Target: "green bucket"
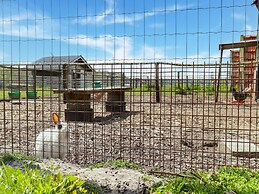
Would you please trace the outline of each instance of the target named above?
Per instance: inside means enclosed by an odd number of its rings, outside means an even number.
[[[28,91],[27,94],[27,98],[29,99],[33,99],[37,97],[37,92],[35,91]]]
[[[22,94],[18,91],[11,91],[13,92],[8,92],[9,98],[12,99],[19,99],[20,98],[20,94]]]
[[[102,84],[101,86],[101,82],[94,82],[93,84],[93,88],[101,88]]]

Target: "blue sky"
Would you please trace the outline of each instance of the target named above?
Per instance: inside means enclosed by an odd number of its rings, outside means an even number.
[[[240,34],[256,34],[257,24],[257,11],[255,7],[251,6],[252,0],[0,0],[0,63],[22,63],[31,62],[45,56],[74,55],[83,55],[88,61],[109,61],[113,60],[120,61],[167,61],[189,63],[200,63],[204,61],[212,63],[218,62],[219,53],[218,44],[239,41]],[[224,55],[228,57],[230,52],[226,51]]]

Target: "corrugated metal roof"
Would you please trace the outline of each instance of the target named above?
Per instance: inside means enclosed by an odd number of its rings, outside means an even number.
[[[44,57],[35,61],[34,63],[37,64],[57,64],[57,63],[61,64],[68,63],[72,63],[81,58],[82,60],[86,62],[82,56],[80,55],[76,55],[78,56],[56,56]]]
[[[56,56],[44,57],[39,59],[35,61],[30,65],[26,65],[28,69],[37,70],[54,71],[58,71],[62,70],[63,66],[60,65],[68,65],[75,64],[81,66],[82,68],[86,68],[90,71],[94,71],[90,64],[89,66],[86,61],[81,55],[77,55],[75,56]]]

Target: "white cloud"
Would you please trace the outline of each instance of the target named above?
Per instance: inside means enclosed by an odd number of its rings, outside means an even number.
[[[171,58],[163,52],[164,48],[154,47],[146,45],[143,45],[138,48],[134,48],[132,44],[128,44],[127,47],[128,48],[123,51],[127,54],[120,54],[117,49],[117,56],[128,56],[127,58],[119,57],[113,58],[109,58],[91,61],[89,59],[88,62],[94,64],[94,68],[101,71],[125,72],[126,76],[129,76],[141,78],[146,78],[147,76],[150,78],[154,78],[155,74],[154,66],[154,62],[165,62],[167,63],[188,65],[197,64],[202,64],[198,67],[194,65],[194,71],[192,66],[176,66],[169,64],[160,64],[160,71],[162,78],[167,79],[175,79],[177,75],[177,72],[181,72],[181,77],[182,75],[185,80],[187,75],[189,79],[212,79],[217,78],[218,66],[208,66],[208,64],[214,65],[219,64],[220,58],[220,51],[214,53],[210,53],[206,51],[197,53],[199,54],[190,55],[176,59]],[[104,40],[99,40],[95,43],[96,40],[93,38],[89,38],[86,45],[94,47],[98,45],[98,47],[103,49],[112,54],[113,52],[108,50],[108,48],[103,46],[104,44]],[[227,75],[230,76],[230,70],[223,66],[221,78],[225,79]],[[225,51],[223,57],[223,64],[229,59],[230,51]],[[105,44],[113,48],[114,43],[110,42]],[[119,46],[122,52],[124,44],[119,44],[118,42],[118,48]],[[137,51],[133,54],[132,52],[133,50]],[[110,36],[111,40],[114,37]],[[132,42],[131,40],[128,42]]]
[[[0,64],[10,63],[11,62],[10,58],[10,54],[6,52],[0,51]]]
[[[97,24],[106,25],[117,23],[124,23],[132,25],[136,22],[145,19],[143,18],[151,17],[157,14],[161,14],[165,11],[169,11],[182,10],[187,8],[186,6],[182,6],[178,5],[179,6],[173,6],[161,9],[161,8],[154,9],[153,11],[149,11],[141,13],[118,14],[115,13],[115,16],[114,13],[116,8],[115,4],[115,0],[106,0],[106,10],[100,13],[96,13],[91,16],[91,15],[85,16],[87,17],[82,17],[78,19],[74,20],[74,23],[78,23],[82,25],[90,24],[99,25]]]
[[[234,12],[236,13],[232,14],[232,17],[236,20],[240,20],[245,21],[247,18],[245,14],[244,13],[240,13]]]
[[[245,31],[246,30],[248,32],[256,32],[256,28],[255,30],[254,26],[247,24],[246,25]]]
[[[166,25],[163,23],[153,23],[149,25],[151,26],[149,27],[154,28],[162,28]]]
[[[171,12],[176,11],[185,10],[191,7],[191,5],[185,6],[187,5],[176,5],[168,6],[164,8],[155,7],[154,10],[150,11],[141,12],[125,14],[116,14],[116,6],[115,1],[117,0],[105,0],[106,4],[106,10],[100,13],[96,13],[91,16],[91,15],[74,20],[74,23],[78,23],[82,25],[92,24],[97,25],[106,25],[122,23],[132,25],[136,22],[143,20],[144,18],[151,17],[158,14],[163,14],[166,12]],[[158,27],[158,23],[157,25],[153,27]]]
[[[132,52],[132,39],[128,37],[115,37],[111,35],[103,35],[95,38],[88,36],[84,35],[80,35],[67,40],[70,44],[76,44],[100,49],[101,50],[108,54],[107,58],[110,58],[119,59],[117,60],[132,58],[131,54]]]
[[[165,60],[166,56],[165,55],[162,51],[164,50],[163,48],[148,46],[149,45],[144,45],[140,50],[139,54],[136,57],[140,59],[143,58],[146,60],[144,61],[152,61]]]
[[[212,64],[219,63],[220,59],[220,52],[211,54],[206,51],[201,52],[197,53],[199,54],[189,55],[187,57],[183,57],[171,60],[169,61],[179,64]],[[225,51],[223,54],[223,59],[229,58],[229,51]]]
[[[95,23],[103,23],[106,19],[106,17],[112,15],[114,11],[115,3],[114,5],[114,0],[105,0],[106,4],[106,9],[105,11],[101,13],[96,15],[97,16],[89,16],[85,18],[81,18],[77,20],[78,22],[82,24]]]
[[[69,42],[67,43],[80,45],[88,47],[95,49],[99,49],[101,52],[105,52],[106,54],[106,59],[109,60],[127,61],[132,60],[153,61],[152,62],[160,60],[165,60],[166,57],[163,48],[148,46],[150,45],[135,45],[134,47],[133,41],[134,43],[133,38],[129,37],[115,37],[111,35],[104,35],[97,37],[96,38],[84,35],[80,35],[67,40],[65,41]]]
[[[155,15],[155,12],[137,13],[116,15],[109,13],[114,11],[109,10],[105,11],[106,12],[96,16],[89,16],[74,20],[75,24],[77,22],[82,25],[90,24],[99,25],[97,24],[108,25],[117,23],[123,23],[133,25],[135,21],[136,22],[142,20],[146,17],[149,17]]]
[[[240,22],[242,22],[241,24],[235,25],[242,28],[243,29],[245,29],[245,31],[250,32],[255,32],[256,30],[256,26],[248,24],[250,23],[248,18],[246,17],[242,14],[234,14],[234,19]]]
[[[111,35],[102,35],[98,37],[92,37],[84,35],[80,35],[69,39],[65,41],[71,44],[74,44],[88,47],[91,49],[97,49],[101,52],[106,53],[106,60],[117,61],[144,61],[148,62],[161,61],[171,62],[181,64],[181,63],[186,64],[191,64],[193,63],[198,64],[209,63],[211,64],[218,63],[220,59],[220,52],[214,54],[210,54],[207,52],[200,52],[194,55],[189,55],[186,57],[182,57],[175,59],[170,57],[166,55],[165,48],[163,47],[161,48],[157,46],[155,47],[147,44],[143,45],[133,45],[134,40],[130,37],[115,37]],[[224,58],[229,58],[229,52],[224,52]]]
[[[241,22],[242,22],[242,25],[239,24],[238,26],[242,26],[245,31],[250,32],[255,32],[256,30],[254,26],[249,24],[247,23],[249,23],[249,19],[247,15],[246,17],[246,14],[242,13],[238,13],[236,12],[231,16],[235,19],[234,20]]]
[[[187,5],[189,6],[183,5],[178,5],[180,4],[176,5],[168,6],[166,9],[166,11],[180,11],[188,9],[189,9],[194,5]]]
[[[0,34],[5,35],[20,37],[35,38],[45,39],[52,38],[52,36],[55,36],[56,29],[58,28],[58,23],[54,21],[50,18],[45,15],[45,16],[39,14],[35,14],[28,11],[22,13],[18,15],[12,15],[12,17],[7,17],[3,18],[0,22]]]
[[[80,45],[99,50],[98,52],[104,52],[106,56],[104,60],[102,57],[97,60],[91,61],[91,57],[87,59],[89,63],[93,62],[95,64],[94,67],[96,69],[111,71],[121,71],[121,65],[117,65],[113,70],[109,69],[113,66],[109,65],[98,65],[98,63],[105,63],[105,64],[109,63],[113,64],[114,63],[135,63],[132,65],[128,64],[123,66],[123,71],[126,73],[132,72],[136,76],[141,76],[139,70],[139,65],[143,62],[147,63],[151,61],[151,64],[142,64],[141,67],[144,71],[148,71],[151,67],[152,62],[165,61],[165,54],[160,51],[164,49],[158,47],[154,47],[147,45],[136,45],[134,46],[133,42],[133,38],[129,37],[115,37],[111,35],[101,36],[95,38],[84,35],[81,35],[70,39],[66,41],[69,42],[67,43]],[[134,64],[138,62],[140,64]]]
[[[0,63],[3,61],[4,57],[4,55],[2,51],[0,51]]]

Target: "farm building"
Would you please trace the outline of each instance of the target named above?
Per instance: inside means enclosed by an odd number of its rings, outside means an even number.
[[[119,86],[123,84],[124,78],[124,73],[117,72],[97,71],[93,68],[94,63],[90,64],[80,55],[76,56],[60,56],[44,57],[36,61],[29,65],[28,64],[28,69],[32,70],[32,75],[33,79],[37,86],[51,87],[55,89],[78,88],[92,88],[94,85],[94,83],[99,83],[99,86],[107,87],[112,86]]]
[[[54,88],[70,88],[83,87],[84,84],[83,81],[87,84],[87,80],[92,80],[92,74],[94,71],[93,69],[81,55],[75,56],[58,56],[44,57],[27,66],[32,72],[33,79],[37,86],[49,87]]]
[[[220,63],[222,63],[223,51],[226,50],[232,50],[230,51],[231,75],[231,80],[232,86],[238,88],[239,91],[245,91],[243,90],[249,91],[249,94],[256,102],[259,97],[259,84],[258,79],[259,81],[258,62],[257,64],[258,56],[257,52],[258,46],[258,42],[257,35],[252,35],[248,36],[241,36],[241,41],[239,42],[219,44],[219,50],[221,50],[221,56]],[[220,72],[218,77],[220,78]]]
[[[243,89],[246,88],[252,87],[252,90],[254,90],[254,85],[256,65],[257,64],[253,63],[256,59],[256,46],[247,46],[243,48],[241,48],[238,50],[231,50],[230,53],[232,68],[232,74],[231,76],[232,86]],[[240,40],[242,41],[246,41],[257,40],[256,35],[252,35],[246,36],[241,35]]]

